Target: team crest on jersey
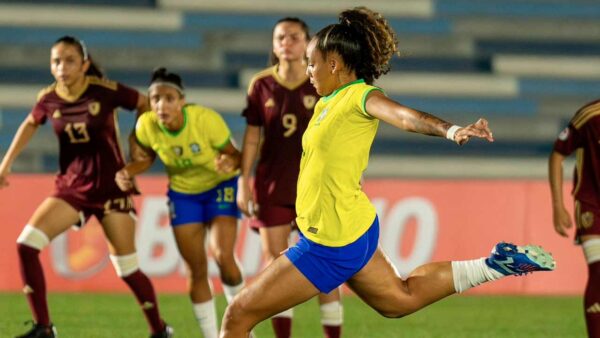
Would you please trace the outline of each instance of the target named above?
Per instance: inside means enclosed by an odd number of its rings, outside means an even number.
[[[264,106],[266,107],[264,108],[270,108],[275,106],[275,102],[274,102],[273,98],[269,98],[266,102]]]
[[[594,221],[594,217],[593,213],[588,211],[589,212],[584,212],[581,216],[581,224],[584,229],[590,228],[593,224]]]
[[[316,102],[316,97],[312,95],[307,95],[303,97],[303,103],[306,109],[310,110],[311,108],[312,110]]]
[[[173,152],[177,155],[175,156],[181,156],[183,153],[183,148],[179,146],[172,146],[172,148]]]
[[[100,107],[100,102],[96,101],[93,102],[88,105],[88,107],[89,111],[92,116],[95,116],[99,114],[101,106]]]
[[[52,118],[57,119],[61,118],[62,116],[62,115],[59,109],[57,109],[53,112],[52,117]]]
[[[198,154],[200,151],[201,150],[199,144],[197,143],[191,143],[189,146],[192,153],[194,154]]]
[[[558,135],[558,139],[562,141],[566,141],[569,135],[569,128],[567,127]]]

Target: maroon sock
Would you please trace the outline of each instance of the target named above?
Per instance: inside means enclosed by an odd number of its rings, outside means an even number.
[[[161,332],[164,328],[164,323],[160,317],[159,312],[158,305],[153,287],[148,277],[139,270],[136,270],[134,273],[122,278],[132,290],[141,306],[147,321],[153,333]]]
[[[341,336],[341,325],[331,326],[333,325],[323,325],[323,329],[325,336],[325,338],[340,338]]]
[[[584,305],[585,317],[588,333],[589,338],[600,338],[600,262],[595,262],[588,265],[588,280],[584,296]]]
[[[20,272],[24,286],[23,290],[28,300],[30,308],[33,314],[34,320],[37,324],[46,325],[50,324],[46,294],[46,287],[44,275],[39,256],[40,251],[27,245],[18,243],[17,248],[19,259]]]
[[[291,336],[292,320],[290,317],[272,317],[271,321],[272,325],[276,338],[290,338]]]

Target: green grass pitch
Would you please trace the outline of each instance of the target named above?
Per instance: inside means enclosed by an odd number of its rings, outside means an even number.
[[[348,295],[343,299],[345,315],[343,338],[440,337],[585,337],[585,327],[582,311],[581,297],[455,296],[450,297],[416,313],[401,319],[387,319],[380,316],[356,297]],[[52,319],[56,323],[60,337],[124,337],[147,337],[148,333],[145,322],[132,296],[128,294],[62,294],[50,293],[49,302]],[[177,338],[201,337],[186,295],[168,294],[159,296],[161,312],[168,323],[174,327]],[[22,323],[30,317],[25,297],[18,293],[0,293],[0,337],[13,337],[24,332],[28,328]],[[299,338],[323,337],[319,321],[319,310],[317,300],[312,300],[296,308],[292,337]],[[269,322],[263,322],[254,330],[258,338],[273,337]],[[220,296],[217,300],[219,315],[223,313],[225,306],[224,298]]]

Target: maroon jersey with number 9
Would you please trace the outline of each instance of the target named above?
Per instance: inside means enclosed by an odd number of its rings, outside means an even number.
[[[41,91],[31,114],[37,123],[42,124],[49,120],[59,140],[60,151],[59,158],[59,171],[56,178],[56,191],[61,195],[67,195],[93,202],[103,203],[108,199],[129,194],[120,191],[115,182],[115,173],[123,167],[125,163],[120,145],[116,111],[119,106],[132,111],[136,107],[139,95],[137,91],[113,81],[87,76],[85,85],[80,93],[69,94],[61,92],[55,83]]]
[[[314,88],[307,79],[303,79],[298,83],[287,83],[278,77],[276,65],[258,73],[252,80],[250,84],[247,99],[247,106],[243,113],[249,125],[262,127],[264,137],[256,170],[255,185],[255,191],[257,202],[262,205],[294,206],[296,197],[296,188],[299,171],[302,148],[301,144],[302,136],[312,116],[314,106],[319,98]]]

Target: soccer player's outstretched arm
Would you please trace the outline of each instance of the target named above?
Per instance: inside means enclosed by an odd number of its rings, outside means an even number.
[[[465,143],[472,137],[478,137],[493,142],[493,138],[491,130],[489,129],[487,120],[481,118],[477,122],[464,127],[455,126],[433,115],[404,106],[388,98],[381,91],[372,91],[367,97],[365,106],[367,113],[374,117],[384,121],[400,129],[412,132],[428,135],[446,137],[461,145]]]
[[[36,132],[39,125],[34,119],[32,115],[28,115],[26,119],[22,123],[14,136],[10,146],[5,155],[0,165],[0,188],[8,186],[7,177],[11,170],[12,165],[14,161],[20,153],[25,147]]]

